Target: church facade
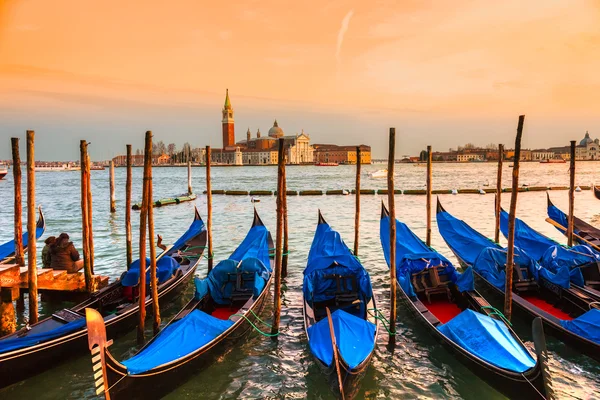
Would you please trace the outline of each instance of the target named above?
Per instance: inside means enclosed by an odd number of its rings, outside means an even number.
[[[216,164],[235,165],[270,165],[277,164],[278,154],[278,140],[283,137],[286,162],[288,164],[312,164],[314,160],[314,149],[310,144],[310,136],[303,131],[294,135],[286,135],[276,119],[265,137],[258,129],[254,138],[249,128],[246,133],[246,139],[235,143],[235,135],[234,112],[227,90],[224,106],[222,110],[222,130],[223,148],[211,150],[211,162]]]

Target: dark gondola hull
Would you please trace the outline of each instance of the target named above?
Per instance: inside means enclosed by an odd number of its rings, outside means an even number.
[[[531,399],[540,399],[541,397],[528,381],[532,382],[541,393],[545,391],[541,369],[539,361],[536,365],[535,368],[524,373],[526,380],[522,375],[503,370],[492,365],[484,362],[466,351],[461,347],[449,339],[427,321],[417,307],[414,301],[408,297],[398,283],[398,292],[401,293],[401,299],[429,331],[434,338],[449,351],[463,364],[489,385],[510,398]]]
[[[600,200],[600,187],[593,186],[595,187],[593,189],[595,197]]]
[[[48,369],[89,351],[87,330],[82,330],[34,348],[26,348],[16,352],[12,355],[5,354],[0,356],[0,389],[43,372]],[[108,334],[112,337],[119,337],[135,328],[138,320],[137,308],[122,317],[114,320],[107,321],[106,326]],[[164,302],[172,299],[182,292],[194,275],[196,268],[194,265],[189,271],[159,293],[159,300]],[[149,314],[152,310],[152,301],[146,301],[146,309]],[[121,284],[116,282],[113,284]]]
[[[146,374],[134,375],[127,375],[127,371],[124,366],[114,359],[106,349],[106,360],[107,378],[111,399],[153,399],[160,398],[171,392],[174,388],[188,380],[192,376],[212,364],[219,358],[230,350],[239,340],[248,335],[253,328],[246,319],[242,319],[239,325],[226,335],[211,343],[209,348],[201,352],[190,354],[172,365],[163,366],[150,371]],[[257,316],[261,313],[269,296],[269,292],[273,277],[271,276],[262,293],[251,308]],[[246,317],[256,325],[258,319],[248,312]]]

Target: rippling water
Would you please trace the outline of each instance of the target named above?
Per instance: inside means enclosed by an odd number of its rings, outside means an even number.
[[[246,341],[169,395],[170,399],[199,398],[292,398],[329,399],[334,397],[308,350],[302,321],[301,296],[302,273],[317,222],[317,209],[321,209],[328,222],[352,245],[354,218],[354,196],[288,197],[290,236],[289,276],[284,281],[281,324],[282,334],[276,343],[253,332]],[[480,380],[432,339],[425,329],[400,304],[397,325],[399,336],[393,353],[387,348],[388,334],[381,330],[375,357],[363,381],[359,397],[371,399],[396,398],[440,398],[493,399],[504,397]],[[125,169],[116,169],[118,213],[109,214],[108,171],[93,171],[95,264],[96,273],[117,277],[123,271],[125,259],[124,206]],[[67,231],[77,246],[81,244],[79,172],[38,173],[36,177],[37,203],[43,206],[47,221],[45,237]],[[85,355],[0,392],[0,398],[73,399],[94,397],[90,357]],[[551,372],[558,397],[585,399],[597,397],[600,390],[600,365],[548,336]],[[379,307],[389,313],[389,288],[388,273],[379,241],[380,202],[387,197],[362,195],[360,258],[370,273]],[[216,259],[226,258],[244,237],[251,222],[253,205],[248,197],[214,195],[213,200],[213,230]],[[288,189],[351,189],[354,184],[354,166],[308,167],[288,166]],[[434,189],[478,188],[488,183],[495,187],[496,168],[491,164],[435,164],[433,173]],[[441,199],[448,210],[488,236],[494,236],[493,195],[442,195]],[[238,167],[234,168],[213,168],[212,189],[276,189],[276,167]],[[565,238],[546,222],[546,194],[542,192],[519,193],[518,216],[540,231],[563,243]],[[188,226],[193,216],[193,204],[186,204],[155,209],[156,232],[162,234],[166,242],[173,242]],[[535,186],[568,185],[568,164],[545,165],[527,163],[522,165],[520,182]],[[398,196],[396,200],[397,216],[421,237],[425,236],[425,196]],[[154,168],[154,193],[157,198],[173,196],[187,190],[186,168]],[[0,184],[0,243],[12,238],[12,178],[9,174]],[[398,165],[395,186],[401,189],[424,189],[426,168],[410,165]],[[600,226],[600,203],[589,190],[576,194],[575,212],[578,217]],[[577,185],[587,185],[600,181],[600,163],[586,162],[577,165]],[[256,206],[267,227],[275,231],[275,197],[263,197]],[[112,349],[117,357],[128,357],[135,349],[135,331],[115,341]],[[369,179],[365,173],[386,167],[382,165],[363,166],[362,188],[385,188],[386,181]],[[162,307],[165,322],[192,296],[191,286],[180,299]],[[453,256],[439,235],[434,223],[432,242],[434,247],[452,260]],[[204,168],[193,168],[193,186],[199,194],[205,189]],[[516,319],[515,329],[532,349],[530,326]],[[567,210],[567,191],[550,192],[555,205]],[[142,169],[135,168],[133,198],[138,199],[141,193]],[[41,302],[39,311],[45,315],[60,305]],[[200,194],[196,203],[202,215],[206,215],[206,197]],[[132,212],[135,245],[139,224],[139,213]],[[505,187],[510,186],[511,168],[504,171]],[[198,274],[204,276],[207,264],[200,264]],[[507,209],[510,195],[505,193],[502,203]],[[270,319],[272,307],[268,307],[262,317]],[[498,299],[491,298],[493,305],[502,306]],[[41,241],[38,245],[38,261],[41,253]]]

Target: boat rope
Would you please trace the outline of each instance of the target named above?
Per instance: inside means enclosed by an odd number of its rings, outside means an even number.
[[[268,333],[262,331],[244,314],[233,314],[232,317],[237,316],[245,319],[257,332],[266,337],[275,337],[279,336],[281,332],[278,331],[278,332],[274,334]],[[251,312],[259,321],[268,326],[271,327],[271,325],[261,320],[255,313],[250,310]]]
[[[391,332],[389,328],[387,328],[391,325],[390,322],[383,314],[379,309],[375,308],[369,308],[367,310],[371,316],[373,316],[376,320],[380,320],[381,321],[383,326],[391,337],[397,335],[397,332]],[[373,314],[369,311],[373,311],[377,314]]]
[[[110,391],[118,384],[124,379],[129,376],[129,373],[124,375],[121,378],[107,389],[105,391],[106,394],[110,394]]]
[[[521,373],[521,374],[523,377],[534,389],[541,397],[542,399],[547,400],[547,399],[536,387],[524,374],[525,373]]]
[[[206,249],[209,247],[207,246],[189,246],[191,247],[187,247],[186,250],[197,249]]]
[[[512,327],[512,323],[505,317],[503,313],[494,307],[490,305],[486,306],[481,306],[482,309],[489,309],[493,311],[488,314],[490,316],[495,315],[499,316],[502,320],[510,326]]]

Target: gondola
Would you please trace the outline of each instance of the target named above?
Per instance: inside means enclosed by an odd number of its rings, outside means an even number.
[[[517,217],[515,223],[515,245],[525,251],[545,268],[557,274],[561,268],[565,268],[570,277],[570,283],[563,285],[563,291],[568,291],[570,296],[584,308],[589,309],[589,302],[600,302],[600,253],[596,252],[588,245],[579,245],[569,248],[558,243],[533,229]],[[500,229],[506,238],[508,235],[508,214],[502,209],[500,217]]]
[[[600,200],[600,187],[594,186],[593,189],[594,194],[596,198]]]
[[[531,319],[541,316],[545,333],[553,336],[581,352],[600,361],[600,308],[585,309],[563,289],[551,281],[557,278],[568,282],[569,276],[556,276],[542,267],[523,250],[515,247],[515,266],[513,270],[513,307],[524,317]],[[442,236],[461,264],[466,267],[471,266],[476,277],[476,282],[482,284],[493,293],[504,298],[505,280],[506,250],[496,243],[477,232],[463,221],[457,219],[444,210],[438,198],[437,209],[437,225]]]
[[[6,264],[10,263],[14,261],[15,249],[15,244],[14,239],[0,245],[0,264]],[[45,219],[43,212],[41,207],[39,207],[39,214],[38,219],[36,225],[36,239],[38,239],[44,234],[46,226]],[[28,232],[22,234],[23,249],[25,253],[27,251],[28,237]]]
[[[86,314],[89,336],[89,347],[92,353],[93,371],[103,371],[96,378],[97,395],[103,393],[112,399],[148,399],[161,398],[202,368],[209,365],[235,343],[251,330],[264,306],[272,280],[273,259],[269,251],[274,247],[271,235],[262,222],[255,210],[253,224],[246,237],[229,258],[218,263],[204,279],[195,278],[195,296],[159,333],[131,358],[120,362],[115,359],[108,349],[110,343],[107,339],[104,319],[93,309],[87,309]]]
[[[455,357],[488,384],[510,398],[534,399],[548,398],[552,395],[546,363],[547,355],[541,320],[537,317],[532,325],[537,361],[533,357],[499,311],[494,308],[474,289],[473,272],[471,266],[460,274],[448,259],[422,242],[404,223],[396,220],[396,258],[397,282],[402,299],[409,308],[443,346],[453,353]],[[389,268],[390,222],[388,211],[382,203],[380,227],[380,237],[386,262]]]
[[[574,240],[580,244],[587,245],[593,245],[600,248],[600,229],[599,229],[580,219],[575,216],[573,218],[574,221],[573,226],[575,236]],[[551,223],[562,233],[567,237],[568,216],[553,204],[548,194],[547,197],[548,204],[547,211],[549,217],[552,221]],[[557,223],[560,226],[556,226]]]
[[[304,325],[310,350],[317,364],[327,376],[334,391],[343,398],[349,399],[355,396],[359,389],[359,382],[366,372],[374,352],[378,330],[376,305],[368,272],[345,244],[338,233],[331,228],[319,211],[317,229],[309,252],[307,266],[304,271],[303,288],[303,309]]]
[[[86,350],[87,329],[85,323],[85,309],[96,309],[103,319],[110,335],[115,337],[123,334],[135,327],[138,319],[139,299],[138,301],[139,260],[131,264],[130,270],[123,273],[120,279],[91,295],[89,299],[71,308],[60,310],[39,322],[0,339],[0,388],[4,387],[42,372],[53,367],[58,363],[80,354]],[[159,281],[158,290],[160,300],[164,301],[172,298],[183,289],[193,276],[206,244],[206,228],[196,209],[194,220],[186,232],[169,248],[157,257],[157,264]],[[151,310],[152,302],[149,294],[146,299],[146,308]],[[148,267],[151,260],[147,259]]]

